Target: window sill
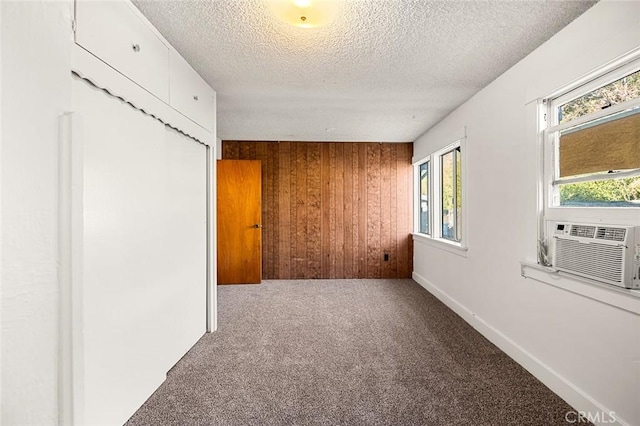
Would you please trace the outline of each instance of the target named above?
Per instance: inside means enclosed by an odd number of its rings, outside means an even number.
[[[640,316],[640,290],[627,289],[583,278],[559,271],[551,267],[542,266],[534,262],[526,261],[521,261],[521,275],[525,278],[531,279],[606,304],[629,312]]]
[[[436,238],[431,237],[424,234],[418,233],[412,233],[414,242],[419,242],[457,255],[466,258],[468,252],[468,248],[461,245],[457,243],[442,239]]]

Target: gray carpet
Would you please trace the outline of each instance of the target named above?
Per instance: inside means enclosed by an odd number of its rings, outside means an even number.
[[[222,286],[218,288],[219,330],[202,338],[169,373],[166,381],[130,419],[126,425],[507,425],[567,425],[564,419],[571,407],[479,334],[459,317],[412,280],[315,280],[311,281],[265,281],[262,285]]]

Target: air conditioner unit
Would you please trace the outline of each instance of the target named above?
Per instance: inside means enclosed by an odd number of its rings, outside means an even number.
[[[551,256],[553,267],[558,270],[620,287],[636,289],[640,289],[640,227],[593,224],[583,224],[563,222],[551,222]]]

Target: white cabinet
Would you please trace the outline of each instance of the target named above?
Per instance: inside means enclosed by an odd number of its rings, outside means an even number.
[[[152,30],[147,23],[143,21],[127,2],[120,1],[76,1],[76,43],[78,44],[157,97],[167,103],[169,102],[169,49]]]
[[[171,52],[169,63],[170,69],[170,105],[177,110],[206,129],[211,130],[212,125],[215,120],[215,93],[207,84],[191,67],[179,54]]]
[[[76,0],[76,21],[75,42],[80,46],[178,112],[209,132],[214,129],[215,117],[215,93],[208,85],[151,25],[128,0],[104,1]],[[180,129],[180,123],[169,123]]]
[[[64,270],[69,278],[61,288],[61,317],[65,327],[61,337],[61,354],[64,365],[60,400],[64,424],[110,425],[123,424],[165,379],[167,372],[208,329],[215,330],[215,290],[211,273],[215,251],[214,239],[211,233],[215,209],[213,143],[215,139],[215,92],[209,87],[129,0],[75,0],[75,39],[71,51],[71,96],[73,112],[66,117],[61,147],[62,188],[65,225],[61,238],[66,243]]]

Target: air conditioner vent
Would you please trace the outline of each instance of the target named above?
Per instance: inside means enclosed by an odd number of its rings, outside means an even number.
[[[596,228],[595,226],[581,225],[572,225],[570,233],[571,236],[589,238],[593,238],[595,234]]]
[[[583,274],[611,281],[618,283],[622,283],[623,273],[623,267],[624,247],[597,243],[583,243],[578,241],[566,239],[558,239],[556,247],[556,262],[555,266],[562,269],[573,271],[578,271]]]
[[[619,241],[621,242],[625,240],[626,230],[625,228],[603,227],[598,227],[596,235],[596,239],[601,239],[615,241]]]

